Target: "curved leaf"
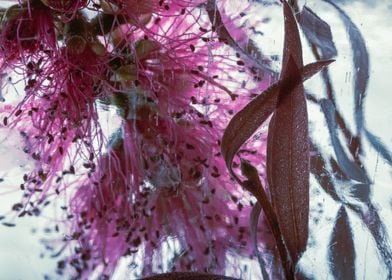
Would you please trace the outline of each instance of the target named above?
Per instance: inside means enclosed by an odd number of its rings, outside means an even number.
[[[347,280],[355,280],[355,262],[356,256],[355,251],[352,231],[347,213],[344,207],[342,205],[338,212],[337,217],[329,245],[329,251],[328,253],[331,266],[331,271],[335,278],[338,280],[342,279]]]
[[[340,167],[347,177],[361,182],[365,184],[356,184],[350,188],[351,195],[360,201],[364,202],[367,207],[363,209],[350,204],[346,205],[357,214],[358,214],[361,219],[372,235],[376,243],[376,245],[388,270],[388,279],[392,279],[392,252],[391,245],[386,228],[380,217],[376,208],[373,203],[369,203],[368,195],[370,196],[369,180],[364,170],[363,170],[353,162],[349,160],[337,138],[334,105],[329,101],[322,100],[322,107],[325,112],[329,129],[333,132],[330,133],[333,144],[337,158]]]
[[[356,163],[350,160],[342,146],[338,137],[337,130],[337,126],[335,114],[335,108],[333,104],[330,100],[324,99],[321,102],[321,106],[325,116],[330,134],[333,147],[339,166],[344,173],[347,177],[358,181],[364,183],[368,183],[369,180],[364,170],[359,167]]]
[[[294,279],[294,273],[292,259],[295,264],[306,247],[308,234],[309,194],[309,156],[306,102],[302,83],[313,75],[332,62],[332,60],[318,62],[303,67],[302,51],[298,28],[292,11],[287,2],[283,0],[285,21],[285,35],[283,55],[283,67],[280,80],[254,99],[233,117],[225,131],[222,141],[222,155],[231,174],[241,185],[255,196],[262,207],[275,238],[285,273],[286,279]],[[271,139],[279,139],[272,145],[268,144],[267,161],[268,175],[271,192],[271,199],[276,209],[273,209],[264,191],[255,168],[245,161],[241,161],[242,174],[249,179],[243,183],[232,170],[232,161],[239,148],[275,110],[279,119],[278,130],[270,122],[269,144]],[[289,149],[284,149],[283,154],[278,147],[284,140],[283,144],[288,144]],[[289,163],[287,170],[282,162],[288,159]],[[283,181],[278,178],[281,172],[285,173]],[[289,122],[285,121],[288,116]],[[295,133],[294,128],[298,129]]]
[[[232,118],[225,130],[222,140],[222,154],[229,170],[233,177],[238,178],[232,170],[232,162],[235,155],[239,149],[268,118],[274,111],[277,105],[278,94],[281,87],[284,87],[290,89],[305,81],[333,62],[335,60],[326,60],[308,64],[299,71],[302,78],[302,80],[295,80],[294,77],[288,77],[284,80],[281,80],[271,86],[255,98],[250,102]]]
[[[366,96],[366,92],[368,83],[369,75],[369,57],[365,41],[360,31],[357,26],[353,23],[349,16],[337,5],[333,2],[329,0],[323,0],[333,6],[339,13],[346,26],[352,49],[353,53],[354,83],[354,91],[355,113],[355,117],[357,129],[357,134],[360,134],[363,128],[364,124],[364,118],[363,103]]]
[[[337,56],[337,50],[333,41],[333,39],[330,26],[309,8],[305,5],[302,10],[298,17],[299,19],[299,23],[306,37],[310,43],[315,45],[320,50],[322,59],[329,59],[333,57]]]
[[[388,149],[382,142],[379,138],[370,132],[366,129],[365,128],[365,132],[366,136],[371,144],[390,165],[392,165],[392,153]]]
[[[265,263],[259,250],[258,251],[257,232],[258,222],[261,212],[262,208],[259,202],[257,202],[252,209],[250,217],[250,234],[251,238],[259,264],[262,274],[263,280],[267,280],[270,279],[268,274],[265,268]]]
[[[275,213],[270,203],[262,185],[256,168],[247,161],[245,160],[241,160],[241,168],[242,174],[248,179],[240,184],[255,196],[264,213],[267,220],[269,226],[273,234],[280,257],[286,278],[288,280],[294,279],[294,268],[289,256],[287,248],[284,242],[282,233],[279,225],[278,218]],[[255,217],[253,217],[251,221],[251,229],[254,222]],[[257,213],[251,213],[256,216]],[[252,238],[256,238],[255,234]]]
[[[327,166],[325,161],[317,146],[311,142],[311,148],[313,156],[311,156],[310,161],[310,169],[313,174],[319,183],[326,193],[330,195],[331,198],[337,202],[341,202],[340,198],[336,192],[332,174],[327,170]]]

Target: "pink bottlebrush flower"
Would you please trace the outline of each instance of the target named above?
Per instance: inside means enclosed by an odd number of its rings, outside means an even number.
[[[68,260],[71,266],[85,276],[98,267],[102,269],[104,274],[111,275],[121,257],[127,254],[134,258],[137,252],[142,251],[144,259],[143,274],[161,271],[157,266],[165,262],[162,252],[165,242],[171,238],[180,242],[180,256],[172,262],[172,270],[201,271],[223,273],[226,267],[228,254],[248,257],[253,254],[252,245],[249,237],[248,224],[250,209],[249,199],[230,179],[225,169],[223,160],[215,154],[219,147],[216,138],[209,136],[210,131],[197,122],[177,123],[174,119],[148,120],[148,112],[143,111],[139,117],[147,117],[147,119],[139,123],[146,126],[140,129],[132,120],[124,123],[121,139],[113,143],[112,150],[98,162],[95,173],[77,191],[71,202],[71,210],[74,217],[72,236],[79,241],[79,253]],[[145,137],[146,130],[150,135]],[[183,115],[189,117],[191,113]],[[87,251],[89,258],[85,257]]]
[[[147,265],[143,266],[143,274],[160,271],[165,260],[160,255],[167,240],[172,239],[179,241],[181,256],[174,260],[172,269],[203,271],[222,273],[227,266],[227,257],[229,253],[246,258],[253,254],[253,248],[249,238],[248,221],[251,208],[249,198],[229,177],[220,154],[219,140],[230,115],[250,96],[237,96],[237,103],[233,103],[233,96],[228,95],[229,89],[221,85],[228,73],[243,68],[237,63],[238,57],[218,55],[212,57],[207,54],[208,46],[203,47],[201,35],[189,38],[174,35],[182,29],[165,32],[171,36],[137,40],[135,44],[128,44],[135,55],[136,64],[125,62],[115,70],[123,90],[116,93],[112,97],[124,120],[122,129],[117,142],[113,142],[110,151],[99,160],[95,167],[95,172],[78,188],[71,202],[71,211],[74,216],[72,237],[78,241],[78,252],[66,261],[75,269],[79,277],[87,277],[92,271],[101,269],[103,274],[111,275],[122,256],[129,255],[134,258],[137,252],[142,252]],[[238,89],[236,93],[242,93],[241,85],[233,81],[227,87]],[[210,58],[217,60],[209,66]],[[218,78],[210,73],[222,74]],[[261,155],[252,151],[251,156]],[[207,95],[202,94],[208,88]],[[117,46],[127,45],[122,43]]]
[[[218,99],[223,99],[224,103],[242,93],[249,93],[250,89],[260,84],[260,77],[255,74],[253,70],[246,68],[239,55],[234,53],[220,43],[220,38],[216,37],[209,27],[209,22],[201,16],[197,21],[191,13],[201,12],[195,7],[194,11],[180,16],[178,15],[161,19],[157,16],[151,25],[137,29],[125,25],[113,31],[112,38],[115,47],[114,53],[118,58],[119,65],[114,69],[123,74],[123,79],[132,83],[135,80],[157,91],[159,87],[166,88],[174,86],[179,87],[166,96],[173,99],[172,94],[176,94],[181,87],[185,88],[190,84],[197,89],[196,92],[203,92],[204,96],[212,102],[214,95],[208,93],[210,88],[218,88],[226,92],[227,96],[221,95]],[[194,91],[188,91],[180,90],[180,98],[184,98],[185,93],[190,99]],[[131,53],[135,55],[130,62],[123,53]],[[240,107],[243,101],[238,101],[236,106]],[[233,79],[232,74],[239,77]],[[168,85],[169,81],[175,85]],[[177,81],[171,77],[177,77]],[[264,87],[267,81],[264,80]]]
[[[35,167],[31,174],[25,174],[23,188],[29,198],[38,193],[38,200],[43,200],[48,194],[59,193],[68,185],[61,179],[66,175],[74,175],[79,161],[91,161],[102,148],[103,137],[98,118],[97,108],[95,102],[97,97],[104,95],[106,84],[104,79],[107,69],[107,59],[105,54],[97,55],[89,42],[85,42],[83,48],[79,48],[77,52],[73,51],[73,47],[70,45],[61,49],[56,53],[48,53],[47,57],[40,56],[39,61],[30,61],[27,65],[26,76],[27,84],[25,88],[25,97],[12,111],[8,110],[8,116],[4,120],[4,124],[11,128],[17,128],[25,138],[24,149],[35,161]]]
[[[206,14],[196,5],[196,1],[113,1],[101,2],[116,5],[119,10],[112,12],[117,16],[126,15],[130,20],[120,26],[113,24],[111,33],[97,32],[106,45],[101,45],[92,35],[84,17],[77,12],[64,30],[64,46],[30,59],[24,66],[27,83],[25,98],[11,113],[6,125],[19,129],[25,136],[26,151],[35,159],[36,165],[32,173],[25,176],[25,188],[28,200],[38,193],[39,202],[52,193],[59,193],[66,188],[75,191],[70,201],[72,243],[77,243],[75,253],[59,265],[59,270],[72,266],[76,274],[75,278],[88,278],[92,272],[100,270],[102,275],[112,274],[121,257],[126,255],[136,260],[136,253],[144,255],[143,275],[164,270],[159,266],[168,261],[162,255],[169,240],[179,243],[178,257],[173,258],[170,269],[223,273],[228,266],[228,254],[247,259],[254,254],[249,235],[248,222],[251,206],[250,197],[229,177],[220,154],[220,140],[224,128],[233,113],[238,110],[257,92],[267,85],[242,59],[241,55],[230,50],[214,32]],[[95,102],[98,99],[116,106],[123,120],[121,130],[109,145],[107,154],[102,155],[105,142],[101,133]],[[79,172],[78,165],[86,170],[83,182],[77,175],[73,181],[62,179]],[[264,157],[262,153],[251,145],[249,157]],[[151,13],[151,19],[140,19]],[[265,138],[261,137],[259,142],[264,143]],[[136,18],[140,24],[134,24]]]
[[[9,8],[5,14],[0,30],[0,40],[1,50],[0,55],[6,64],[15,59],[21,59],[25,55],[30,55],[40,50],[42,51],[46,49],[54,49],[56,45],[54,23],[52,13],[38,1],[34,1],[28,4],[19,5],[15,5]]]

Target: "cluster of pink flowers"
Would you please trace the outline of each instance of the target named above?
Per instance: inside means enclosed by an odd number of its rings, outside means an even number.
[[[163,271],[163,263],[170,263],[169,270],[223,273],[234,264],[227,261],[230,254],[239,258],[254,258],[254,249],[249,236],[249,217],[252,206],[250,198],[229,176],[220,153],[220,138],[231,116],[256,94],[268,85],[268,77],[260,78],[241,56],[223,42],[215,32],[205,10],[206,1],[176,0],[109,0],[96,3],[78,0],[71,1],[31,0],[13,6],[6,12],[0,31],[0,70],[12,76],[16,71],[26,84],[23,100],[15,106],[2,106],[3,125],[20,131],[24,138],[24,149],[35,162],[33,172],[24,176],[22,187],[24,194],[23,211],[29,214],[30,205],[60,196],[68,190],[72,193],[69,203],[67,224],[70,233],[64,242],[75,249],[71,256],[66,256],[59,262],[58,271],[83,279],[98,271],[103,276],[111,276],[122,256],[129,256],[142,267],[142,275],[148,275]],[[102,103],[116,108],[122,122],[116,133],[106,139],[100,124],[98,106]],[[179,246],[175,258],[168,260],[163,254],[167,242],[177,242]],[[242,152],[250,158],[264,158],[264,150],[252,146]],[[84,10],[95,13],[95,17],[89,19]],[[261,135],[261,142],[265,144],[265,135]]]

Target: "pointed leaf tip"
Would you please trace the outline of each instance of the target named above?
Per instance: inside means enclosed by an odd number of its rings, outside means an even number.
[[[347,213],[344,206],[341,206],[338,212],[336,220],[331,239],[329,245],[329,250],[328,254],[331,267],[331,271],[335,278],[335,279],[356,280],[355,263],[356,255],[355,250],[352,231]]]
[[[282,64],[283,74],[287,64],[290,56],[292,56],[298,68],[303,68],[302,48],[299,31],[295,17],[291,7],[287,2],[288,1],[283,1],[284,21],[284,47]]]

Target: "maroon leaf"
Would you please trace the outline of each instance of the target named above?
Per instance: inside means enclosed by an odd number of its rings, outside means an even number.
[[[327,164],[319,150],[319,148],[313,143],[311,143],[311,148],[313,156],[312,155],[310,161],[311,171],[316,179],[327,194],[329,194],[331,198],[337,202],[342,202],[336,191],[334,183],[333,176],[327,169]]]
[[[257,252],[257,241],[256,237],[255,230],[260,212],[258,212],[257,205],[260,205],[264,213],[275,240],[285,275],[286,279],[289,280],[294,279],[294,270],[293,265],[289,257],[287,249],[284,242],[282,233],[279,226],[278,219],[270,203],[262,185],[256,168],[247,161],[245,160],[241,160],[241,168],[242,174],[248,179],[240,184],[243,186],[243,187],[254,195],[258,201],[258,203],[255,207],[256,211],[252,211],[251,222],[251,230],[252,238],[255,244]],[[261,267],[262,271],[263,273],[263,267]],[[254,232],[252,235],[252,229]]]
[[[231,174],[241,185],[256,197],[264,212],[275,239],[285,274],[287,279],[294,279],[294,272],[292,258],[296,263],[306,246],[308,234],[309,195],[308,190],[309,168],[309,157],[306,103],[302,83],[313,75],[332,62],[332,60],[317,62],[303,67],[302,52],[298,28],[290,6],[284,0],[285,32],[285,40],[283,56],[283,69],[280,80],[258,96],[233,117],[225,131],[222,141],[222,155]],[[282,171],[281,160],[288,158],[290,165],[289,170],[283,170],[286,174],[284,184],[278,180],[276,185],[273,179],[269,180],[271,188],[275,188],[274,194],[282,192],[284,197],[289,198],[281,204],[276,195],[272,200],[276,208],[274,210],[270,203],[258,177],[257,170],[249,163],[241,161],[242,174],[249,180],[242,182],[232,169],[232,161],[239,149],[274,111],[277,110],[280,121],[289,115],[289,123],[276,125],[290,128],[287,132],[275,134],[274,123],[272,119],[268,142],[281,144],[281,141],[271,141],[276,136],[285,136],[283,142],[289,146],[289,153],[277,153],[277,157],[272,153],[268,152],[267,167],[269,162],[274,162],[278,159],[277,164],[269,164]],[[259,216],[256,210],[256,214],[252,215],[251,230],[255,231],[255,225]],[[280,215],[286,219],[277,217],[283,209],[287,209],[286,205],[291,205],[288,216]],[[268,176],[277,177],[273,172],[269,171]],[[296,134],[293,128],[298,129],[300,133]],[[294,204],[294,199],[298,200],[298,205]],[[254,234],[253,238],[255,243],[256,236]],[[273,146],[268,145],[270,151]],[[299,152],[292,152],[297,148]],[[291,237],[292,232],[296,233]],[[280,229],[281,225],[284,231]]]
[[[319,72],[330,64],[336,60],[332,59],[329,59],[327,60],[322,60],[312,63],[306,65],[299,70],[299,72],[302,78],[302,83],[304,82]]]
[[[329,245],[329,260],[331,264],[331,271],[335,278],[335,279],[356,280],[355,265],[355,259],[356,257],[352,232],[348,216],[344,206],[341,206],[338,212],[337,217]]]
[[[250,218],[250,234],[251,238],[255,251],[259,264],[262,274],[263,280],[268,280],[269,276],[265,268],[265,263],[259,250],[258,251],[257,232],[258,222],[261,212],[262,208],[259,202],[257,202],[254,206],[251,213]]]
[[[309,152],[308,123],[307,108],[303,85],[299,85],[293,89],[289,87],[281,87],[279,91],[277,106],[274,117],[274,121],[270,123],[267,150],[267,176],[271,194],[271,202],[278,218],[280,228],[292,260],[295,265],[306,248],[308,237],[309,205],[309,165],[310,157]],[[282,79],[300,79],[299,67],[302,67],[302,49],[298,29],[291,8],[284,1],[285,25],[285,36]]]
[[[283,86],[290,89],[305,81],[333,62],[333,60],[327,60],[309,64],[307,65],[300,70],[302,80],[293,81],[295,80],[291,77],[287,77],[285,80],[281,80],[274,84],[250,102],[232,118],[225,130],[222,140],[222,154],[226,162],[227,167],[234,178],[235,177],[239,182],[239,180],[232,169],[232,162],[235,155],[239,149],[251,136],[267,119],[274,111],[277,105],[277,99],[280,87]]]
[[[292,10],[287,1],[283,1],[285,29],[284,32],[285,36],[284,41],[284,46],[282,63],[283,67],[281,74],[281,78],[285,72],[285,68],[287,67],[290,56],[300,70],[303,66],[302,50],[300,36],[297,24]]]
[[[283,92],[279,97],[278,104],[274,117],[274,122],[270,125],[269,130],[270,135],[267,146],[267,176],[271,193],[271,200],[278,217],[280,227],[290,254],[295,264],[298,261],[301,254],[305,249],[307,244],[308,232],[309,198],[309,160],[308,123],[306,102],[302,86],[298,86],[292,93]],[[294,66],[291,71],[298,71]],[[290,64],[295,63],[290,61]]]
[[[235,278],[218,275],[208,274],[193,272],[171,272],[173,273],[169,273],[161,274],[145,278],[142,278],[142,280],[236,280]]]

